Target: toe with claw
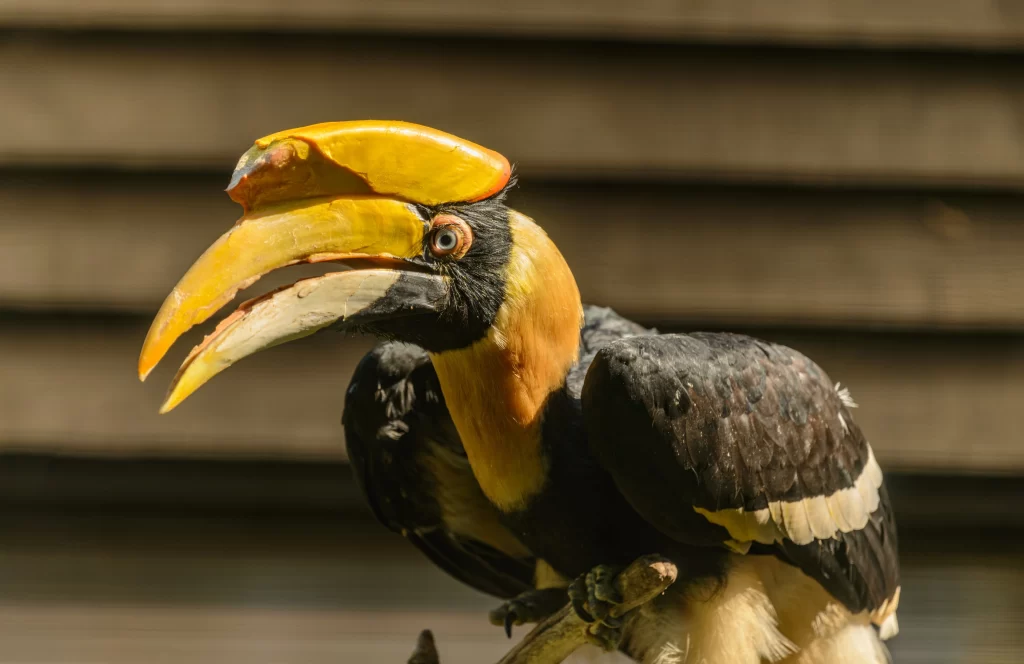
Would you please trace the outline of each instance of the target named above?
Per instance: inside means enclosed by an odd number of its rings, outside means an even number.
[[[489,613],[490,622],[495,625],[503,626],[507,636],[511,638],[513,626],[540,622],[557,611],[566,604],[568,599],[566,589],[562,588],[547,588],[527,591],[506,602]]]
[[[615,580],[622,568],[608,565],[598,565],[585,574],[577,578],[569,588],[569,597],[573,607],[579,617],[587,623],[587,640],[607,651],[616,650],[622,638],[624,620],[619,609],[623,601],[621,593],[615,585]]]

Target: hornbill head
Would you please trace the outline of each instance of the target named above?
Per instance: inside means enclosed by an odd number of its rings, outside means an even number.
[[[144,379],[177,339],[191,327],[206,320],[244,288],[272,270],[299,263],[334,262],[349,268],[301,281],[242,304],[190,353],[174,380],[161,412],[168,412],[215,375],[249,354],[331,327],[350,328],[421,345],[433,354],[468,348],[486,337],[516,334],[530,307],[549,288],[561,292],[547,308],[570,309],[579,321],[579,292],[557,249],[533,222],[503,205],[504,194],[513,181],[509,162],[496,152],[436,130],[404,122],[362,121],[327,123],[285,131],[258,140],[239,161],[226,192],[245,209],[242,218],[202,254],[166,298],[147,335],[139,361],[139,376]],[[550,332],[575,348],[579,324]],[[543,326],[530,334],[545,336]]]

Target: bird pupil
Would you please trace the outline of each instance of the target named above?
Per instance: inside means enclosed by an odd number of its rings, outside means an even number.
[[[449,230],[446,230],[441,232],[439,239],[439,248],[446,250],[454,248],[456,243],[456,239],[453,232]]]

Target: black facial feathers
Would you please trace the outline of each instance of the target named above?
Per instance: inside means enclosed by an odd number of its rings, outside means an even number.
[[[405,316],[373,324],[366,330],[380,336],[416,344],[434,353],[467,347],[485,336],[505,298],[507,269],[513,245],[509,219],[510,210],[505,204],[505,196],[516,183],[514,174],[507,186],[493,196],[478,202],[445,204],[433,207],[416,206],[426,223],[440,214],[454,215],[467,223],[473,233],[473,241],[467,253],[460,258],[437,258],[428,250],[429,234],[424,241],[423,253],[417,263],[448,278],[449,286],[442,302],[437,305],[439,313]],[[401,288],[401,278],[392,288]]]

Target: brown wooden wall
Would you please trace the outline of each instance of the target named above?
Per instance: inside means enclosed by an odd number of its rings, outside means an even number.
[[[324,335],[262,353],[220,376],[168,417],[155,412],[177,363],[208,327],[192,332],[144,385],[133,369],[150,317],[190,262],[239,215],[222,191],[234,162],[254,138],[287,127],[337,119],[397,118],[433,125],[499,150],[516,162],[522,180],[511,201],[546,227],[573,266],[585,298],[664,329],[734,329],[789,343],[815,358],[862,405],[857,413],[892,481],[903,545],[903,633],[893,646],[897,662],[1017,662],[1020,650],[1021,481],[1024,462],[1024,99],[1024,3],[1013,0],[566,1],[394,0],[0,0],[0,533],[0,662],[280,662],[405,661],[416,629],[436,628],[447,664],[493,658],[508,645],[480,616],[493,601],[459,588],[404,545],[351,513],[360,500],[347,475],[340,414],[349,373],[371,341]],[[318,269],[296,268],[261,281],[259,291]]]

